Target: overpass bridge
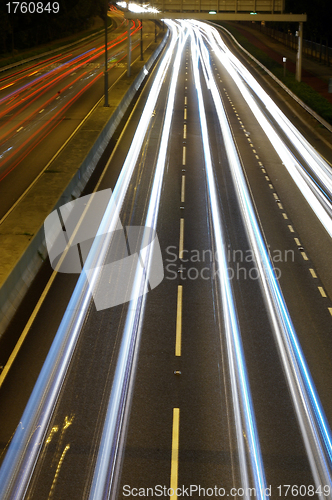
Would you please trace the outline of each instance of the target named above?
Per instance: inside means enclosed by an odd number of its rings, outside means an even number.
[[[303,24],[307,19],[307,14],[293,14],[284,12],[284,4],[285,0],[154,0],[150,5],[153,9],[138,13],[128,9],[124,10],[126,19],[134,19],[138,17],[142,20],[147,19],[153,20],[174,19],[193,19],[205,21],[214,21],[218,20],[225,21],[288,22],[294,22],[298,23],[298,45],[296,65],[296,80],[301,82],[302,64]],[[130,38],[128,35],[128,54],[130,54]],[[128,74],[130,74],[130,57],[128,57]]]

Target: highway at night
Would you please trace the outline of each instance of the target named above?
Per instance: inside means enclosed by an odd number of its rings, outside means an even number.
[[[81,203],[87,221],[93,219],[95,240],[80,260],[85,266],[81,274],[51,264],[58,271],[29,329],[28,334],[0,389],[1,500],[42,499],[98,500],[143,497],[160,498],[287,498],[292,497],[332,499],[332,273],[332,149],[315,139],[305,124],[294,118],[277,93],[269,92],[263,79],[250,71],[228,37],[210,24],[192,20],[166,21],[170,35],[93,190]],[[37,80],[38,100],[34,98],[31,76],[19,73],[5,95],[14,115],[1,121],[2,133],[9,136],[1,154],[1,183],[18,184],[0,207],[3,215],[10,207],[10,198],[19,197],[39,171],[26,175],[21,169],[45,145],[53,142],[51,129],[57,124],[62,132],[57,149],[93,105],[89,97],[84,109],[78,93],[95,80],[102,96],[101,73],[88,72],[84,65],[103,53],[94,41],[79,58],[73,51],[62,60],[61,93],[57,96],[58,85],[44,87],[49,80]],[[110,43],[118,58],[125,57],[124,35],[116,30]],[[68,129],[62,120],[72,99],[79,97],[71,108],[79,114]],[[105,207],[97,222],[90,208],[101,193]],[[20,150],[18,136],[21,132],[41,144]],[[29,108],[17,100],[16,88],[27,86],[30,102]],[[130,228],[146,228],[135,247]],[[42,108],[45,116],[43,129],[35,118]],[[115,82],[124,68],[111,72]],[[77,80],[75,98],[69,87]],[[12,176],[23,176],[22,184],[14,181]],[[129,260],[128,251],[140,257]],[[68,59],[76,65],[67,69]]]
[[[38,175],[45,170],[63,145],[82,123],[86,116],[103,96],[104,88],[104,34],[102,30],[98,36],[93,37],[60,53],[26,65],[22,69],[20,65],[9,71],[0,73],[0,179],[2,191],[0,210],[0,221],[10,211],[13,205],[31,185]],[[113,7],[110,14],[116,28],[108,33],[108,53],[109,87],[126,72],[127,50],[127,25],[122,12]],[[131,21],[132,60],[140,56],[140,21]],[[144,26],[144,50],[154,39],[154,23],[146,22]]]

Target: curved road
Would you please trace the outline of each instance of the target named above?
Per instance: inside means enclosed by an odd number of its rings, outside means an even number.
[[[62,146],[80,125],[86,116],[102,97],[104,92],[104,35],[102,33],[84,42],[53,56],[0,75],[0,183],[2,193],[0,207],[0,221],[12,206],[29,187],[39,173],[46,168]],[[127,25],[122,13],[115,9],[111,14],[117,27],[108,34],[109,89],[126,70],[127,56]],[[132,43],[132,61],[140,55],[140,20],[132,21],[131,31]],[[154,23],[147,21],[144,25],[143,43],[145,49],[154,39]]]
[[[169,22],[172,36],[146,85],[97,186],[98,192],[112,187],[123,227],[127,228],[127,245],[131,226],[146,226],[156,230],[163,258],[164,280],[147,294],[110,308],[107,301],[123,292],[124,284],[110,267],[89,273],[89,281],[98,280],[92,301],[85,275],[58,274],[1,389],[0,434],[4,460],[0,472],[1,498],[61,498],[82,499],[199,496],[245,498],[332,498],[331,393],[331,327],[332,315],[330,277],[323,269],[331,269],[331,168],[304,139],[229,51],[217,32],[204,23]],[[136,291],[144,288],[151,264],[151,253],[142,250],[140,264],[128,269]],[[110,242],[100,250],[106,263],[125,258],[127,247],[110,232]],[[117,215],[109,207],[100,228],[118,229]],[[22,413],[54,335],[55,340],[22,419]],[[93,249],[88,259],[101,258]],[[322,251],[312,252],[318,241]],[[114,284],[103,289],[104,281]]]

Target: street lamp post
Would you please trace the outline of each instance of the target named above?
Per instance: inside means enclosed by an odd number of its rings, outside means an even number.
[[[142,62],[143,58],[143,19],[141,19],[141,30],[140,47],[140,59]],[[142,1],[144,0],[141,0],[141,11],[142,9]]]
[[[108,67],[107,46],[107,24],[108,4],[108,0],[105,0],[105,60],[104,81],[104,95],[105,93],[104,107],[109,107],[108,98]]]
[[[130,19],[128,19],[127,33],[128,43],[127,50],[128,54],[127,59],[127,77],[130,77],[131,75],[131,46],[130,27]]]

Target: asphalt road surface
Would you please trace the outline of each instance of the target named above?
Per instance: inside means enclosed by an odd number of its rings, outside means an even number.
[[[1,184],[0,221],[34,180],[45,168],[103,95],[104,91],[104,33],[95,36],[56,55],[1,73],[0,78],[0,180]],[[127,69],[127,25],[122,12],[116,9],[110,13],[114,20],[115,28],[108,33],[108,60],[109,88]],[[131,21],[131,34],[132,62],[140,55],[140,20]],[[147,21],[144,25],[143,46],[144,50],[154,39],[154,23]]]

